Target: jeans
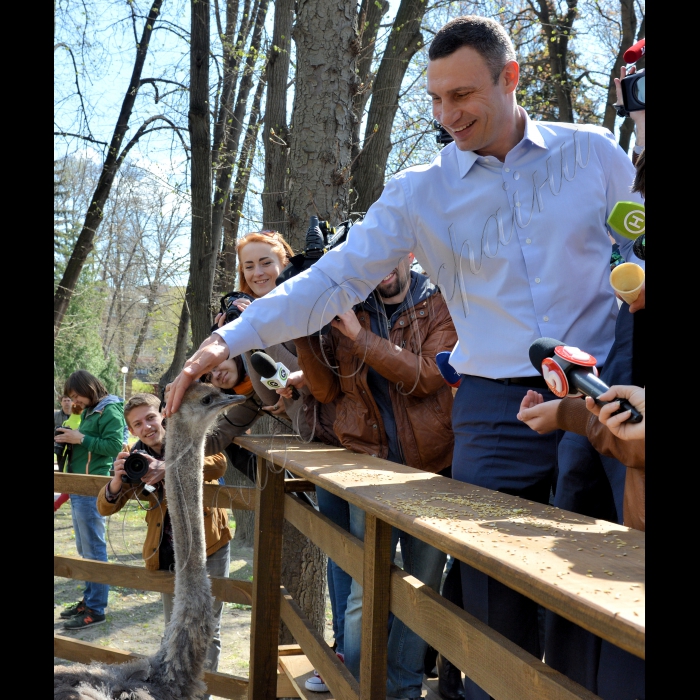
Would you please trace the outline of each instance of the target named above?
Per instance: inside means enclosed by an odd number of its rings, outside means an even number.
[[[351,577],[328,557],[328,584],[333,620],[333,629],[337,653],[344,654],[345,650],[345,625],[346,609],[352,581]],[[345,530],[350,531],[348,503],[341,498],[317,486],[316,493],[320,513]]]
[[[212,612],[215,622],[212,640],[206,654],[204,669],[213,672],[217,671],[221,648],[220,630],[223,607],[223,602],[214,598]],[[210,577],[217,577],[228,578],[230,562],[230,541],[207,558],[206,565],[207,571]],[[174,594],[161,593],[166,627],[172,617]],[[209,700],[210,694],[203,695],[203,700]]]
[[[390,623],[387,654],[387,696],[391,698],[421,698],[421,692],[427,643],[396,617]],[[446,558],[445,554],[428,544],[392,527],[392,553],[400,541],[404,570],[417,578],[435,591],[439,590]],[[353,579],[348,600],[345,618],[345,664],[355,678],[359,681],[362,620],[362,587]],[[350,533],[364,540],[365,522],[365,512],[350,503]]]
[[[70,495],[71,511],[77,551],[82,558],[107,562],[107,553],[105,535],[105,518],[98,513],[96,506],[97,497]],[[86,606],[100,615],[104,614],[108,601],[109,585],[86,581],[83,597]]]

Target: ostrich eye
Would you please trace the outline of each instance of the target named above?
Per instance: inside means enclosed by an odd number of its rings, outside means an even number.
[[[202,397],[201,403],[205,405],[207,405],[211,403],[212,401],[212,396],[210,395],[208,395],[203,398]]]

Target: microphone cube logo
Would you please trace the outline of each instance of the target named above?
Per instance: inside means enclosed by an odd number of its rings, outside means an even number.
[[[642,208],[641,209],[633,210],[627,213],[624,219],[623,225],[626,231],[632,236],[636,237],[645,232],[645,212]]]
[[[266,379],[265,382],[269,388],[273,389],[282,388],[282,384],[281,386],[276,380],[272,379]]]
[[[284,367],[280,367],[279,370],[279,376],[282,381],[286,381],[288,374],[287,369]]]

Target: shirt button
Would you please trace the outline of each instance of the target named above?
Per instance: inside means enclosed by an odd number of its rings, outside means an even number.
[[[423,316],[425,312],[424,311],[420,311],[419,313],[422,317]]]
[[[527,238],[526,241],[527,244],[530,244],[531,243],[531,239],[529,238]]]
[[[519,201],[515,203],[515,205],[516,207],[520,207],[521,205],[521,204]]]
[[[518,180],[520,177],[520,175],[518,171],[514,172],[513,177],[514,180]]]
[[[540,279],[538,276],[536,279],[535,277],[535,282],[539,284],[541,280]]]
[[[506,167],[504,168],[505,172],[510,172],[510,168]]]
[[[507,182],[506,184],[505,181],[502,186],[504,190],[508,190],[509,186]]]
[[[404,321],[400,321],[400,325],[402,326],[404,325]]]
[[[543,319],[545,322],[549,321],[549,317],[548,316],[544,316]]]
[[[377,424],[374,424],[373,427],[373,429],[377,429],[378,425],[377,427]]]

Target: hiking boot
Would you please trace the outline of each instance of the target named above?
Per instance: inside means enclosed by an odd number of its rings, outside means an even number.
[[[73,617],[84,612],[86,607],[83,599],[77,603],[61,611],[60,616],[61,618],[65,619]]]
[[[69,630],[82,629],[91,626],[103,623],[107,620],[105,614],[99,614],[92,610],[86,606],[83,612],[76,615],[64,623],[64,628]]]

